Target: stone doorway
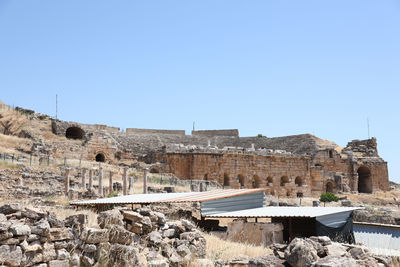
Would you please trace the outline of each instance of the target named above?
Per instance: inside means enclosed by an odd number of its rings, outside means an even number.
[[[369,168],[364,166],[362,166],[357,170],[358,176],[358,192],[361,193],[372,193],[373,189],[372,183],[371,172]]]
[[[333,187],[334,187],[332,182],[327,182],[326,185],[326,192],[330,192],[333,193]]]
[[[71,139],[80,140],[84,138],[84,132],[81,128],[77,127],[70,127],[68,128],[67,128],[65,136],[67,137],[65,138]]]

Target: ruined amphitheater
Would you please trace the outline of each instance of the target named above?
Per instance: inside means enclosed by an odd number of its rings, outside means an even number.
[[[351,192],[370,193],[381,190],[389,190],[389,185],[387,163],[378,154],[376,137],[366,140],[353,140],[343,148],[330,141],[324,140],[310,134],[305,134],[271,138],[262,136],[250,137],[240,137],[238,129],[226,130],[212,130],[192,131],[190,135],[186,135],[184,130],[169,130],[128,128],[123,132],[119,128],[102,125],[90,125],[51,119],[51,129],[54,134],[65,137],[76,142],[58,144],[56,149],[51,152],[58,156],[79,157],[84,159],[115,164],[137,160],[153,165],[151,172],[169,172],[181,179],[215,181],[228,188],[264,188],[267,194],[289,197],[317,196],[323,192]]]

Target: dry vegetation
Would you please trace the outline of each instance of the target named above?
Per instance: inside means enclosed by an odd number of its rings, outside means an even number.
[[[272,250],[261,246],[256,246],[248,244],[239,243],[223,240],[219,238],[214,235],[203,233],[207,243],[207,258],[214,260],[217,259],[232,260],[233,258],[241,256],[254,257],[272,254]]]

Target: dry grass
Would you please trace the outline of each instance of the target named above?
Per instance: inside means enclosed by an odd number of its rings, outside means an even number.
[[[54,216],[58,219],[63,220],[68,217],[73,215],[82,214],[88,215],[88,226],[91,227],[99,227],[97,221],[97,214],[91,210],[85,209],[78,210],[74,209],[67,208],[53,207],[49,207],[48,211]]]
[[[207,243],[207,258],[214,260],[219,259],[230,260],[236,257],[241,256],[254,257],[272,254],[272,250],[261,246],[256,246],[247,244],[239,243],[228,241],[223,240],[211,234],[203,233]]]

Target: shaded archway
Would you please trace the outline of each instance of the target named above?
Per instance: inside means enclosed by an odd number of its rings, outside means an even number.
[[[252,180],[252,184],[253,188],[259,188],[260,186],[261,180],[260,182],[260,177],[258,175],[254,175]]]
[[[244,187],[245,179],[245,177],[243,175],[239,174],[238,177],[238,179],[240,187]]]
[[[372,185],[371,171],[370,170],[368,167],[362,166],[357,170],[358,176],[358,192],[363,193],[372,193],[373,190]]]
[[[84,132],[81,128],[77,127],[70,127],[68,128],[67,128],[65,136],[69,139],[76,139],[74,140],[83,139],[84,137]]]
[[[326,185],[326,192],[330,192],[333,193],[333,187],[334,187],[332,182],[327,182]]]
[[[289,178],[286,176],[282,176],[280,181],[280,185],[283,186],[285,186],[285,184],[289,183]]]
[[[105,158],[104,154],[100,153],[98,153],[95,158],[96,162],[105,162]]]
[[[225,186],[229,186],[230,184],[230,179],[228,175],[229,174],[224,173],[223,184]]]
[[[208,180],[208,173],[204,175],[203,180]]]
[[[268,178],[267,176],[267,185],[269,186],[273,186],[273,179],[270,175]]]
[[[302,178],[298,176],[298,177],[295,178],[295,184],[299,187],[301,187],[303,184],[303,179]]]

